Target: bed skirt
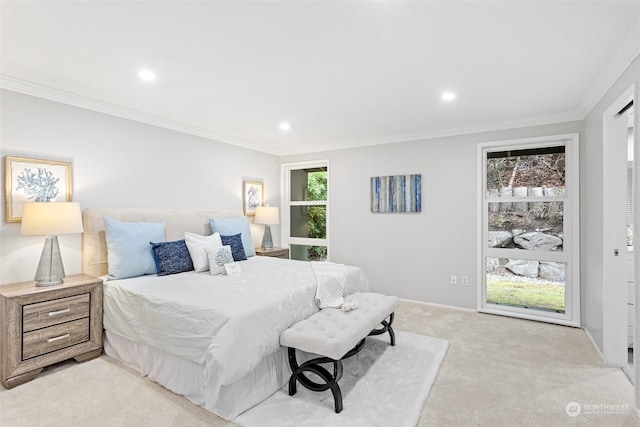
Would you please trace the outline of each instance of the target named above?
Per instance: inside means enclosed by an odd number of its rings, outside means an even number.
[[[267,357],[249,374],[232,384],[223,386],[217,398],[207,385],[204,365],[185,360],[147,345],[135,342],[109,331],[104,332],[104,348],[105,354],[118,360],[175,393],[185,397],[194,403],[227,420],[231,421],[243,412],[262,402],[286,384],[290,375],[286,349],[282,348]]]

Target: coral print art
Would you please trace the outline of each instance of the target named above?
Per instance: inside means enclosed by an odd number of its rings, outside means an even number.
[[[253,186],[248,189],[248,197],[247,206],[249,210],[255,211],[260,204],[259,191],[255,186]]]
[[[17,184],[16,191],[22,190],[27,196],[29,201],[38,202],[52,202],[60,192],[58,185],[60,178],[55,177],[52,171],[45,168],[38,167],[37,172],[33,172],[30,168],[26,168],[17,178]]]
[[[243,191],[244,207],[244,214],[247,216],[251,216],[255,215],[257,207],[262,206],[263,200],[263,182],[244,181]]]
[[[72,195],[71,163],[57,161],[5,156],[5,183],[6,187],[5,212],[5,222],[21,222],[23,204],[27,202],[70,202]]]

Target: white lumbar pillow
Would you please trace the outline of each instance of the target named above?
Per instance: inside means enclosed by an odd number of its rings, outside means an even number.
[[[222,247],[222,242],[219,233],[215,233],[211,235],[207,236],[200,235],[195,233],[185,232],[185,242],[193,263],[195,272],[197,273],[209,270],[209,262],[205,248],[217,248]]]

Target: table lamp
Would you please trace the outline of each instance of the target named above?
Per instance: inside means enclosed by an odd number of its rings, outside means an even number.
[[[83,233],[83,228],[79,204],[72,202],[28,202],[23,205],[23,212],[21,230],[21,235],[46,235],[46,239],[35,276],[36,286],[54,286],[62,284],[65,274],[57,237],[58,234],[64,234]]]
[[[270,225],[279,224],[279,208],[266,206],[262,206],[257,208],[255,214],[254,223],[261,224],[265,224],[265,230],[262,242],[261,248],[267,250],[273,249],[273,242],[270,227]]]

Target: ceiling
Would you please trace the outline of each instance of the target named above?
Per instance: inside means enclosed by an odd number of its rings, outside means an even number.
[[[236,1],[232,2],[106,1],[0,2],[1,44],[0,83],[1,87],[266,152],[281,155],[385,143],[582,119],[621,73],[640,52],[640,1],[506,1],[370,1]],[[139,80],[138,70],[150,69],[157,75],[153,83]],[[444,91],[453,91],[457,98],[447,102],[440,99]],[[283,132],[278,125],[288,122],[292,129]]]

